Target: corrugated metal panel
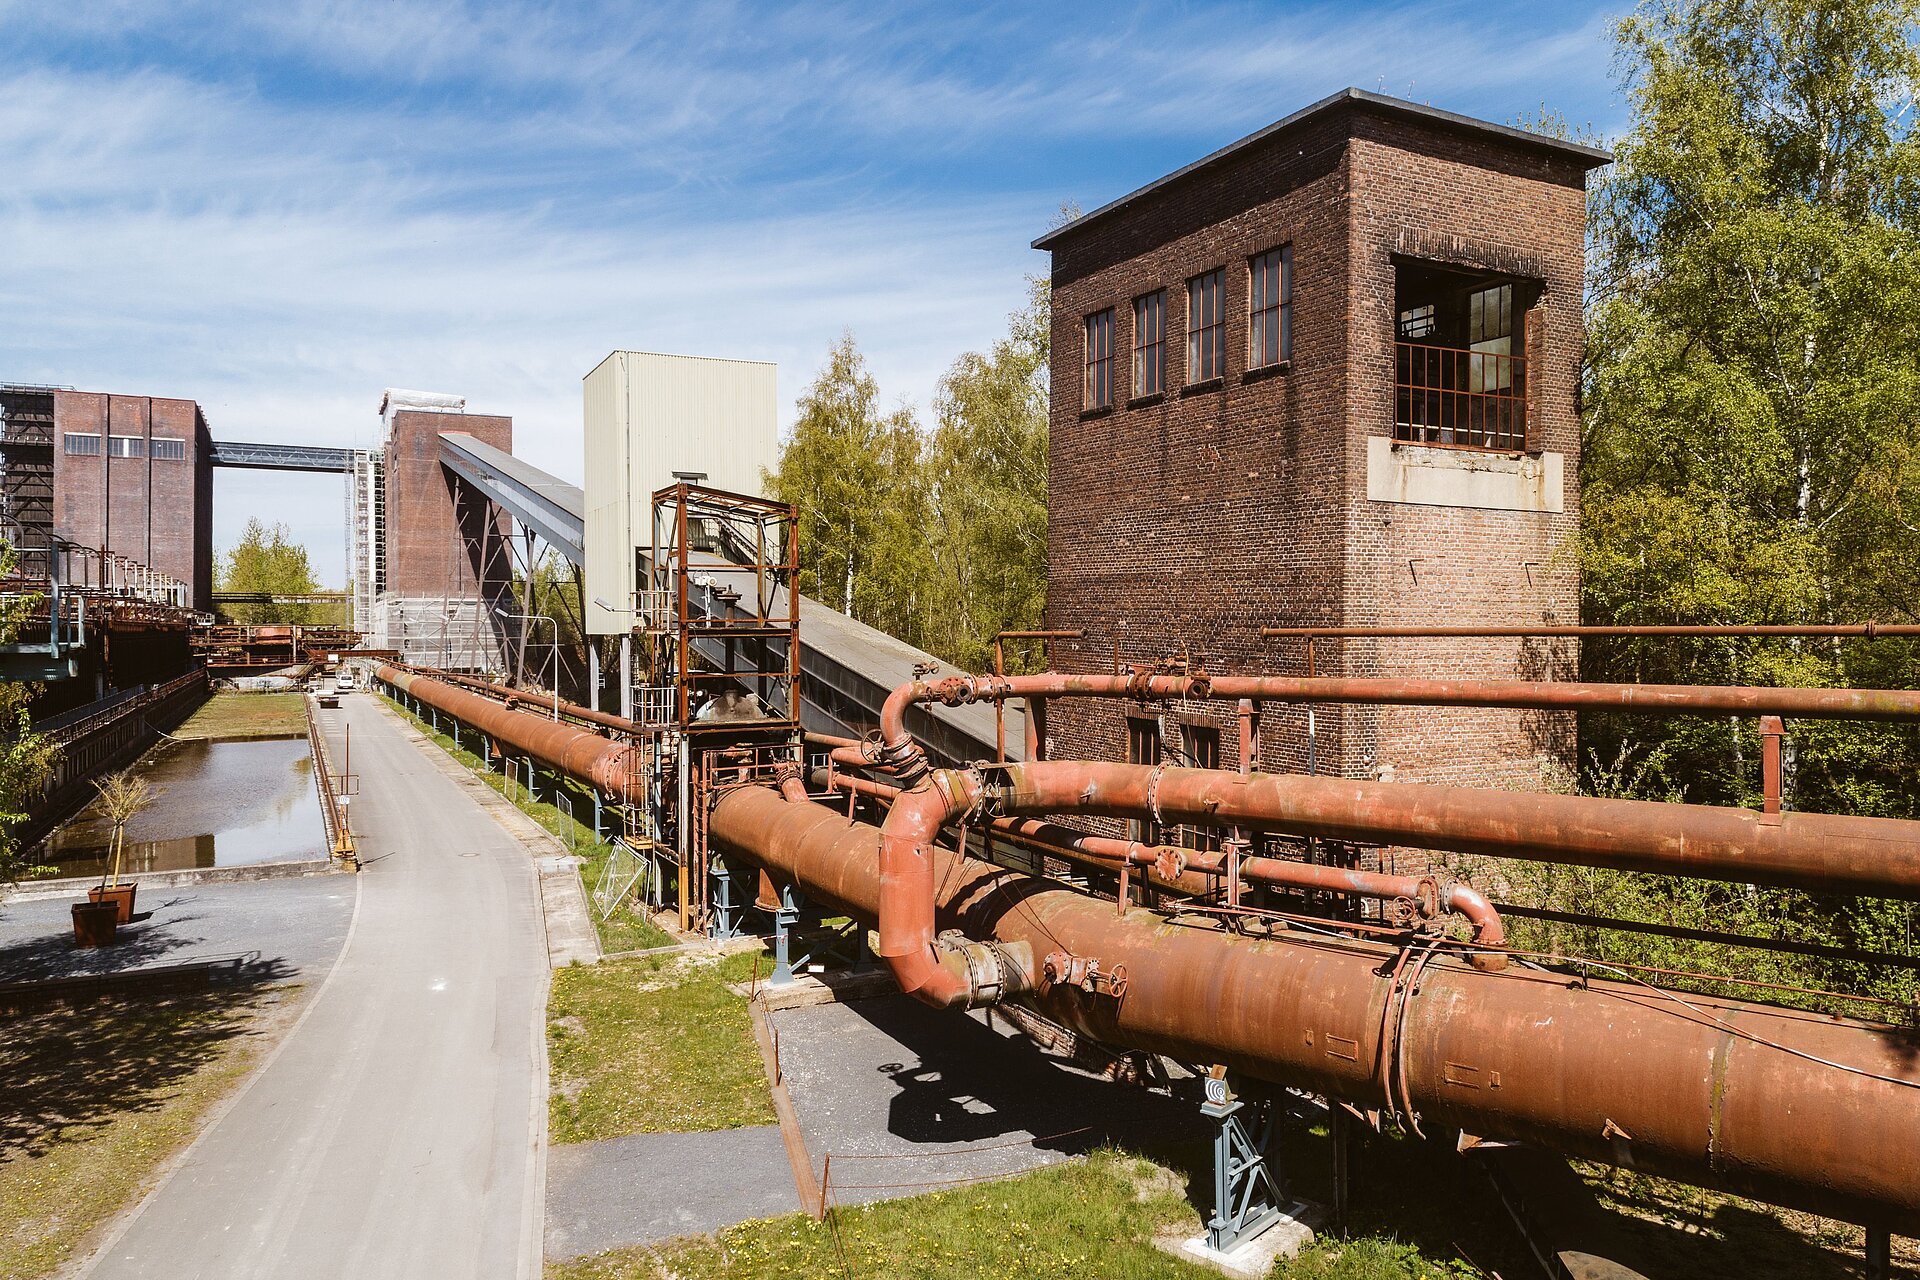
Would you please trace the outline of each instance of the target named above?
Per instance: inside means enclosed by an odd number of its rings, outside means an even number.
[[[763,472],[778,465],[777,367],[771,363],[635,352],[613,352],[584,381],[587,624],[591,634],[621,634],[633,625],[632,605],[634,548],[651,545],[651,494],[672,483],[675,470],[705,472],[712,487],[759,494]]]

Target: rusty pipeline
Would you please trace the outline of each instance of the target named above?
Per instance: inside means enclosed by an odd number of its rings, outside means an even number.
[[[1371,844],[1403,846],[1835,892],[1920,900],[1920,821],[1800,813],[1767,815],[1747,809],[1290,775],[1256,774],[1110,763],[1049,761],[994,766],[986,775],[996,787],[983,806],[990,817],[1021,813],[1061,813],[1150,818],[1153,822],[1227,824]]]
[[[913,855],[914,894],[926,903],[926,934],[1048,956],[1023,999],[1052,1019],[1100,1041],[1199,1062],[1221,1062],[1256,1077],[1401,1115],[1414,1124],[1515,1140],[1908,1234],[1920,1229],[1920,1181],[1912,1177],[1909,1152],[1920,1127],[1920,1040],[1910,1031],[1513,965],[1484,973],[1446,943],[1389,944],[1297,934],[1258,939],[1137,910],[1126,913],[1059,885],[932,846],[901,849],[905,823],[895,832],[895,857]],[[902,869],[886,869],[888,834],[813,803],[797,803],[765,788],[738,788],[717,801],[709,831],[717,848],[797,882],[811,898],[880,926]],[[913,809],[912,837],[926,836],[947,800],[931,779]]]
[[[1215,881],[1236,872],[1245,881],[1287,889],[1327,891],[1389,903],[1389,916],[1404,924],[1432,921],[1444,911],[1456,912],[1472,927],[1474,944],[1489,949],[1473,957],[1480,967],[1499,968],[1505,960],[1497,951],[1505,942],[1505,925],[1490,900],[1470,886],[1438,875],[1396,875],[1259,856],[1243,857],[1232,867],[1226,854],[1217,850],[1199,850],[1098,836],[1032,818],[1003,816],[991,819],[992,828],[1025,844],[1078,853],[1108,867],[1123,864],[1141,869],[1151,884],[1194,896],[1207,892]],[[891,802],[902,792],[900,787],[833,771],[825,778],[828,787]],[[859,753],[835,751],[832,758],[839,763],[865,764]]]
[[[459,673],[440,671],[400,662],[391,663],[395,669],[472,689],[511,707],[522,706],[537,712],[551,713],[557,709],[559,715],[587,723],[597,724],[620,733],[637,734],[644,732],[644,726],[623,717],[561,699],[499,684]]]
[[[591,731],[521,710],[459,687],[440,678],[385,664],[376,670],[376,677],[550,767],[595,786],[604,794],[623,802],[644,792],[645,762],[640,746],[614,741]]]

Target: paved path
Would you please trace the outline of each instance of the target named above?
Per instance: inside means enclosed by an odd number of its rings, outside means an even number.
[[[795,1212],[802,1208],[778,1125],[709,1132],[641,1134],[552,1147],[549,1158],[547,1256],[558,1260],[685,1235],[708,1233],[743,1220]]]
[[[83,1273],[107,1280],[147,1276],[289,1280],[306,1277],[537,1277],[540,1267],[546,1074],[543,1017],[548,965],[534,873],[528,854],[410,742],[372,695],[354,694],[338,712],[321,712],[337,767],[344,756],[340,729],[351,723],[351,764],[361,787],[351,806],[363,861],[358,914],[342,956],[293,1032]]]

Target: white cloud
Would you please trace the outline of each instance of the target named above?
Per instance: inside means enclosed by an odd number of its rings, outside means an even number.
[[[438,0],[366,3],[31,5],[0,1],[0,29],[16,51],[0,122],[0,377],[199,398],[220,435],[337,444],[370,443],[380,388],[395,385],[462,391],[475,409],[514,414],[519,451],[540,466],[578,478],[579,378],[611,348],[625,346],[777,359],[789,405],[843,327],[855,330],[887,395],[927,406],[940,371],[961,351],[991,342],[1044,258],[1025,247],[1065,196],[1090,207],[1347,82],[1502,117],[1605,75],[1601,18],[1498,24],[1500,47],[1486,48],[1482,8],[1113,10],[1089,31],[1082,16],[1012,5],[963,15],[945,7],[822,5],[775,11],[711,0],[674,6],[470,5]],[[338,578],[338,495],[328,482],[277,482],[223,478],[219,541],[262,505],[313,534],[316,567]]]

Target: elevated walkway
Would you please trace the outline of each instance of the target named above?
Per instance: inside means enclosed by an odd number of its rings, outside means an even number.
[[[915,678],[916,668],[942,675],[961,673],[931,655],[803,595],[799,598],[802,725],[811,731],[857,737],[878,726],[882,704],[894,688]],[[499,505],[579,566],[584,562],[584,493],[576,487],[465,433],[448,432],[440,435],[442,463],[455,478]],[[995,757],[994,709],[989,704],[958,707],[917,707],[909,712],[909,727],[940,763],[957,764]],[[717,552],[710,557],[715,591],[701,593],[689,606],[706,614],[724,609],[730,562]],[[1014,759],[1024,754],[1024,713],[1009,706],[1006,717],[1007,754]]]

